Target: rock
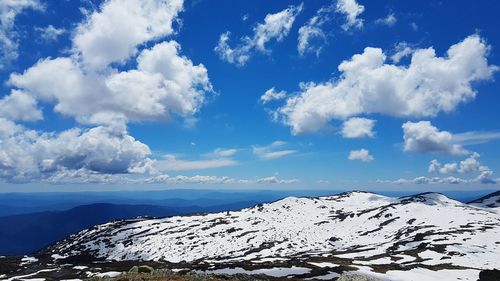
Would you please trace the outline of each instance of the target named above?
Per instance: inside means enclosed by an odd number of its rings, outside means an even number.
[[[482,270],[479,274],[479,281],[496,281],[500,280],[500,270],[494,269],[492,270]]]
[[[381,281],[380,279],[369,276],[353,273],[344,273],[336,280],[339,281]]]
[[[139,268],[138,266],[134,266],[127,272],[130,273],[135,274],[139,273]]]
[[[138,273],[143,273],[152,274],[154,272],[154,268],[150,266],[146,265],[142,265],[138,267]]]

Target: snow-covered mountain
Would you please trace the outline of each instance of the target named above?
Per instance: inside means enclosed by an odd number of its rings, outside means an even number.
[[[298,264],[306,262],[310,265],[322,267],[359,269],[367,271],[387,272],[391,270],[411,269],[472,270],[500,268],[500,214],[489,209],[459,202],[437,193],[426,193],[408,197],[392,198],[365,192],[351,192],[333,196],[314,198],[299,198],[291,197],[272,203],[260,205],[239,211],[174,217],[159,219],[140,219],[111,222],[81,232],[49,248],[50,253],[66,256],[90,255],[95,258],[110,260],[152,260],[174,263],[207,264],[217,267],[222,264],[252,264],[275,263]],[[488,207],[490,197],[482,201]]]
[[[500,191],[495,191],[497,192],[492,193],[473,201],[469,202],[469,204],[480,207],[487,208],[500,208]]]

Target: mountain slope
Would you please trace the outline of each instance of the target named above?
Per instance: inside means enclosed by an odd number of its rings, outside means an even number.
[[[496,208],[500,207],[500,191],[497,191],[492,193],[475,200],[468,203],[469,204],[480,207],[487,208]]]
[[[297,198],[291,197],[269,204],[265,204],[235,212],[172,217],[161,219],[139,219],[107,223],[79,233],[49,248],[47,252],[70,256],[86,255],[109,260],[154,260],[158,261],[218,264],[240,263],[255,264],[270,261],[285,261],[320,260],[343,266],[367,267],[373,269],[384,267],[389,268],[414,267],[437,268],[464,268],[480,269],[500,267],[500,214],[464,204],[436,193],[430,193],[398,198],[391,198],[365,192],[352,192],[333,196],[314,198]]]
[[[169,216],[181,214],[178,210],[170,208],[146,205],[120,205],[100,203],[81,206],[65,211],[41,212],[37,213],[17,215],[0,217],[0,255],[18,255],[31,253],[66,237],[71,234],[93,226],[113,220],[131,218],[139,216]]]

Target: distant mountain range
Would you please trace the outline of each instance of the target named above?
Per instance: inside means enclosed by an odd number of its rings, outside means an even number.
[[[121,205],[147,205],[162,206],[170,208],[198,206],[203,207],[219,206],[243,201],[262,202],[270,202],[291,196],[324,196],[339,193],[343,191],[321,190],[227,190],[228,191],[193,189],[172,189],[171,190],[141,191],[86,192],[48,192],[26,193],[0,193],[0,216],[5,216],[50,211],[64,211],[78,206],[99,203],[107,203]],[[444,193],[447,197],[463,202],[467,202],[492,192],[485,190],[476,190],[472,191],[451,191]],[[397,197],[414,194],[410,191],[401,192],[385,191],[377,194],[393,197]]]

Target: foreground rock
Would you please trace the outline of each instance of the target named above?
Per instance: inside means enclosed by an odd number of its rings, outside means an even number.
[[[381,280],[376,278],[364,275],[352,273],[347,273],[342,275],[336,280],[339,281],[381,281]]]

